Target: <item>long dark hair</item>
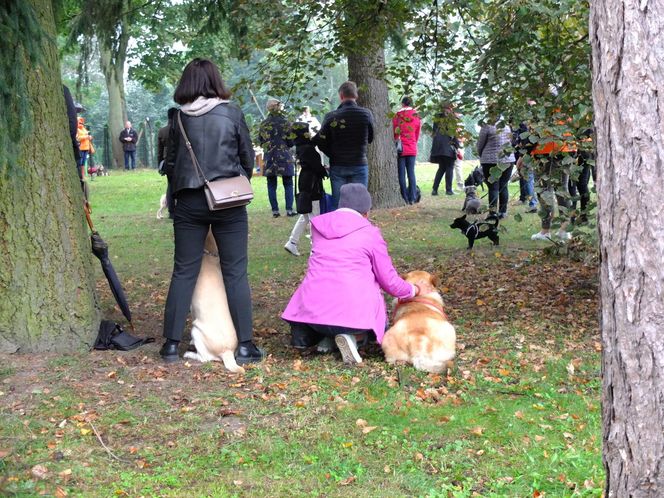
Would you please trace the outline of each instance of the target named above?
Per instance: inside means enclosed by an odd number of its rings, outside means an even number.
[[[211,60],[197,58],[188,63],[184,70],[174,93],[174,101],[181,105],[195,101],[199,97],[228,99],[232,95],[226,87],[224,82],[217,67]]]

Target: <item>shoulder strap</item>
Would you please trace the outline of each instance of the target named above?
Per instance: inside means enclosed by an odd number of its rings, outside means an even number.
[[[187,135],[184,129],[181,119],[181,111],[178,111],[178,115],[177,118],[179,127],[185,141],[185,145],[189,152],[191,157],[192,163],[197,170],[197,172],[204,180],[205,184],[209,183],[202,169],[199,164]]]

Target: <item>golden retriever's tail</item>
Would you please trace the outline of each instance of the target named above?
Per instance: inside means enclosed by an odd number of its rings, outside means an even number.
[[[233,351],[225,351],[221,353],[221,358],[225,368],[231,372],[236,373],[243,373],[245,372],[244,368],[238,365],[235,358]]]

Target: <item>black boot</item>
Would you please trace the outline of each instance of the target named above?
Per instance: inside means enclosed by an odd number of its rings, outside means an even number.
[[[166,341],[160,350],[160,354],[163,361],[167,363],[172,363],[180,360],[178,352],[179,341],[168,339]]]
[[[236,361],[239,365],[243,365],[249,363],[253,363],[262,361],[266,353],[261,349],[254,345],[252,341],[245,341],[240,343],[237,350],[235,355]]]

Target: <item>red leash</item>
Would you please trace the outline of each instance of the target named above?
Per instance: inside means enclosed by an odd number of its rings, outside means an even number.
[[[448,322],[448,318],[443,307],[438,302],[432,302],[425,297],[415,296],[415,297],[403,300],[398,300],[393,312],[393,317],[396,316],[397,311],[401,305],[408,303],[414,302],[422,304],[437,312]]]

